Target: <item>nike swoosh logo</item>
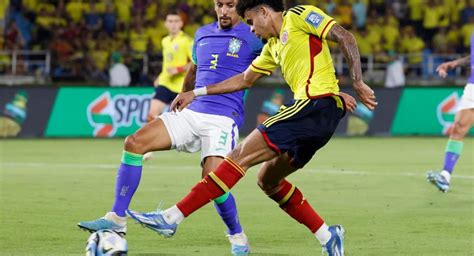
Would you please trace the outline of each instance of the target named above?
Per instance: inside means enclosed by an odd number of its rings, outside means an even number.
[[[199,45],[199,47],[203,46],[207,44],[209,44],[209,42],[201,42],[203,43],[199,43],[198,47]]]

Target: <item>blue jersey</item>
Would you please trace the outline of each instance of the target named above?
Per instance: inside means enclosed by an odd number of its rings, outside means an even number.
[[[470,62],[471,72],[470,76],[468,80],[468,83],[474,83],[474,34],[472,35],[471,36],[471,45]]]
[[[261,41],[250,31],[250,27],[242,22],[230,29],[225,30],[218,27],[218,22],[213,23],[199,28],[195,35],[193,49],[193,62],[197,67],[195,88],[199,88],[220,82],[245,71],[254,59],[259,55],[263,45]],[[240,127],[243,122],[244,116],[244,90],[232,93],[219,95],[209,95],[197,97],[188,107],[191,110],[202,113],[221,115],[229,117],[235,121],[236,125]]]

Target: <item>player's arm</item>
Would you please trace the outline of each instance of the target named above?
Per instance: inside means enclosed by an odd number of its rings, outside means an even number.
[[[468,55],[468,56],[451,61],[445,62],[439,65],[436,69],[440,77],[444,78],[447,76],[447,72],[451,69],[453,69],[459,66],[462,66],[470,64],[470,55]]]
[[[230,93],[238,91],[249,88],[253,85],[255,81],[263,75],[263,74],[252,71],[249,66],[246,71],[216,84],[210,85],[190,91],[178,94],[179,95],[175,98],[170,107],[172,111],[180,111],[193,101],[195,97],[206,95],[210,95]]]
[[[197,68],[195,64],[191,62],[185,76],[182,89],[182,92],[187,92],[193,90],[194,88],[196,76],[196,70]]]
[[[352,34],[336,23],[330,29],[325,39],[332,41],[337,42],[347,61],[349,66],[350,74],[351,78],[353,82],[353,86],[363,104],[366,105],[369,109],[373,110],[377,104],[374,92],[362,79],[362,74],[359,50],[354,36]]]

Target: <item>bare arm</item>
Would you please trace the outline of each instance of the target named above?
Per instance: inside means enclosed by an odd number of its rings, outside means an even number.
[[[254,84],[254,82],[262,76],[262,74],[254,72],[248,67],[247,70],[241,73],[223,81],[216,84],[207,86],[207,95],[221,94],[230,93],[238,91],[249,88]]]
[[[222,94],[235,92],[243,89],[250,88],[256,80],[262,76],[262,74],[254,72],[249,68],[244,72],[223,81],[216,84],[210,85],[204,88],[200,88],[195,90],[181,93],[175,98],[170,107],[174,111],[180,111],[193,101],[195,97],[203,94],[208,95]],[[196,95],[195,91],[199,91],[204,89],[205,93]]]
[[[186,73],[185,76],[182,89],[182,92],[185,92],[193,90],[194,88],[196,76],[196,65],[192,63],[190,63]]]
[[[377,104],[374,92],[362,79],[362,74],[359,50],[354,36],[349,32],[339,25],[335,24],[331,28],[326,37],[327,39],[332,41],[337,42],[343,53],[348,63],[350,72],[350,76],[353,82],[353,86],[359,98],[365,106],[372,110],[376,107]]]
[[[362,80],[362,74],[361,67],[360,56],[356,41],[354,36],[349,32],[339,25],[335,24],[327,34],[327,39],[331,41],[337,42],[343,53],[347,61],[349,66],[350,74],[352,81],[356,82]]]
[[[467,65],[470,64],[470,55],[451,61],[445,62],[439,65],[436,69],[440,77],[444,78],[447,76],[447,72],[451,69],[453,69],[459,66]]]

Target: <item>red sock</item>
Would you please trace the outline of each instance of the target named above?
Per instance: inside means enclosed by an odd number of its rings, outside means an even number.
[[[273,190],[273,193],[269,197],[278,203],[283,210],[290,216],[310,229],[311,232],[314,233],[321,227],[324,221],[315,211],[303,196],[300,190],[286,180],[283,180],[277,188]]]
[[[192,188],[191,192],[180,201],[176,205],[183,214],[186,217],[209,202],[229,191],[245,174],[244,170],[230,159],[226,158],[217,168],[216,170],[210,173]]]

